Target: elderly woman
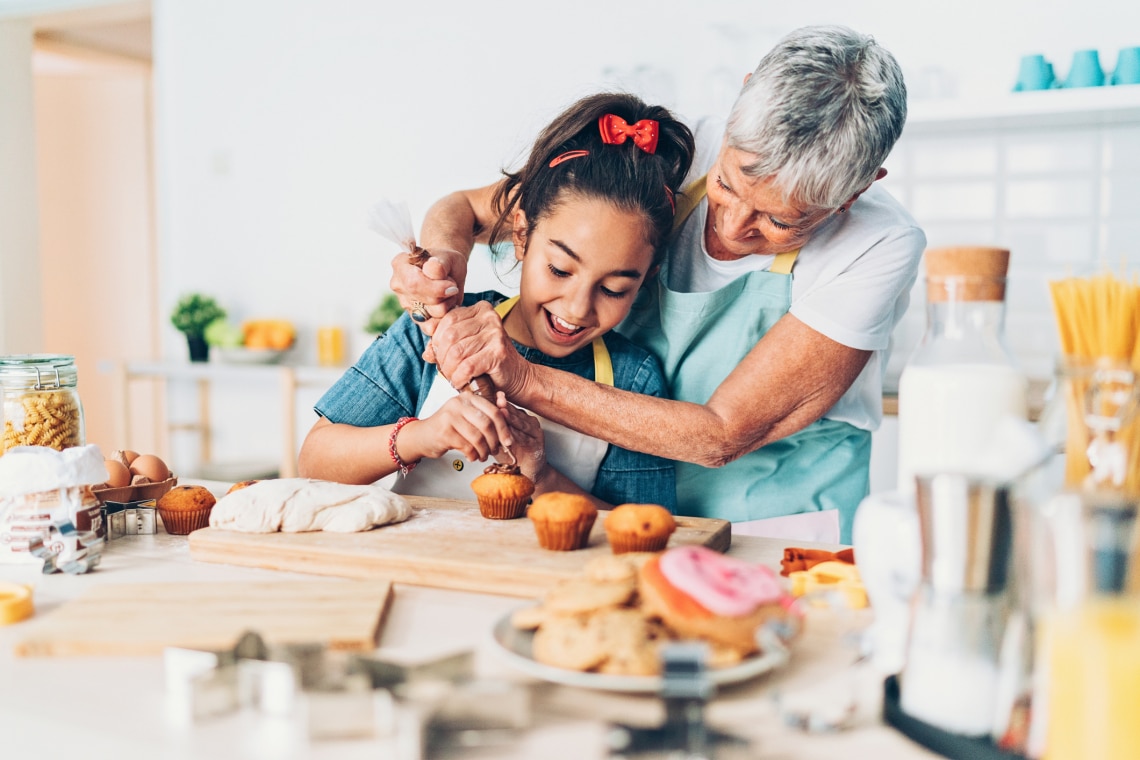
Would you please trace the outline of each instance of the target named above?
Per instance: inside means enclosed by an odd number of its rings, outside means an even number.
[[[425,219],[421,241],[435,255],[420,271],[402,255],[395,260],[392,287],[406,307],[425,309],[436,362],[455,386],[486,372],[512,402],[572,428],[622,446],[675,460],[680,513],[730,519],[736,532],[849,542],[854,511],[868,490],[871,433],[881,422],[882,374],[888,360],[891,331],[905,312],[925,243],[925,236],[902,206],[874,182],[887,174],[881,166],[904,128],[906,89],[895,57],[868,37],[841,27],[807,27],[781,39],[748,77],[725,125],[703,120],[696,128],[697,153],[685,192],[677,197],[674,233],[659,280],[649,284],[619,331],[650,349],[663,363],[673,401],[624,392],[520,359],[490,308],[457,309],[472,243],[487,242],[495,186],[454,193],[435,203]],[[593,318],[585,309],[576,321],[585,328]]]

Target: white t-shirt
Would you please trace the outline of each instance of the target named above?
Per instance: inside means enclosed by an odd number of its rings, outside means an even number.
[[[832,214],[801,249],[793,269],[791,313],[812,329],[845,346],[874,352],[864,370],[824,417],[846,422],[865,430],[877,430],[882,418],[882,377],[890,356],[892,331],[906,311],[926,242],[925,235],[908,212],[885,190],[873,183],[842,215]],[[728,262],[710,258],[703,243],[708,204],[705,198],[693,212],[669,248],[665,281],[674,292],[710,292],[749,272],[769,269],[775,256],[759,254]],[[719,153],[724,131],[724,121],[704,119],[694,129],[697,146],[694,162],[685,186],[707,173]]]

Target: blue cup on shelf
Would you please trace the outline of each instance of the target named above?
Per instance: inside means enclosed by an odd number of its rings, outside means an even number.
[[[1021,91],[1048,90],[1054,85],[1054,76],[1052,64],[1047,61],[1043,55],[1034,54],[1022,56],[1019,66],[1018,79],[1013,88],[1014,92]]]
[[[1105,76],[1099,60],[1099,56],[1097,50],[1081,50],[1074,53],[1071,65],[1064,84],[1064,88],[1076,88],[1102,86],[1105,82]]]
[[[1116,65],[1111,78],[1111,85],[1140,84],[1140,47],[1122,48],[1118,53]]]

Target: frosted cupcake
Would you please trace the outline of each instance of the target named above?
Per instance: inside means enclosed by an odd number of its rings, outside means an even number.
[[[524,516],[534,490],[534,484],[527,476],[523,475],[517,466],[495,463],[485,469],[483,474],[471,481],[471,487],[475,494],[482,516],[489,519],[514,519]]]

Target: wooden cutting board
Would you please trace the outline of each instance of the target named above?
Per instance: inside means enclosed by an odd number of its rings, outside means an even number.
[[[232,648],[244,631],[257,631],[268,644],[321,643],[338,650],[369,651],[375,648],[392,596],[392,584],[387,581],[314,581],[115,584],[99,586],[27,624],[25,637],[15,645],[15,656],[146,656],[160,654],[168,646],[215,650]]]
[[[250,534],[213,528],[202,529],[189,535],[191,558],[203,561],[353,578],[382,578],[408,584],[527,597],[537,596],[559,580],[577,575],[591,558],[612,553],[602,525],[606,512],[599,513],[586,548],[566,553],[540,548],[531,521],[525,518],[513,520],[490,520],[482,517],[475,502],[406,495],[417,511],[408,521],[360,533],[342,534],[326,532]],[[679,517],[669,545],[705,545],[722,552],[729,549],[731,525],[727,521],[707,518]]]

